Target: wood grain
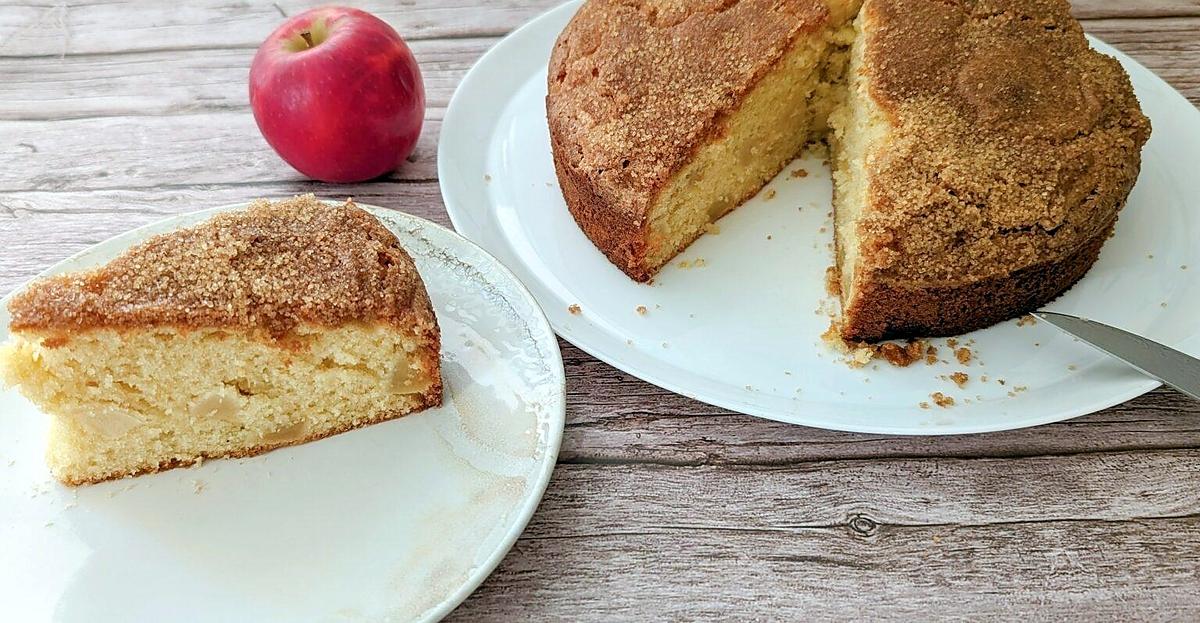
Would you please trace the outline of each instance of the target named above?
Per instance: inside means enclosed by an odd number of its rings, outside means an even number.
[[[489,581],[450,618],[463,621],[728,620],[891,619],[1200,620],[1200,407],[1171,390],[1160,390],[1099,414],[1034,429],[961,437],[911,438],[820,431],[750,418],[671,394],[613,369],[563,342],[568,379],[568,423],[556,475],[531,526]],[[465,71],[506,32],[557,4],[557,0],[372,0],[357,4],[386,18],[408,37],[423,70],[429,104],[426,130],[412,162],[389,179],[354,186],[305,182],[270,151],[249,116],[245,84],[249,60],[264,35],[308,3],[199,0],[180,5],[134,0],[51,2],[0,1],[0,208],[0,292],[10,291],[50,264],[113,235],[174,214],[260,197],[312,192],[331,197],[348,196],[448,224],[436,178],[436,143],[446,104]],[[1200,0],[1078,0],[1074,10],[1090,32],[1115,45],[1200,103]]]

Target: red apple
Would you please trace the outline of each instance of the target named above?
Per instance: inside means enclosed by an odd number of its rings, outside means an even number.
[[[412,152],[421,132],[426,102],[420,70],[406,43],[390,25],[365,11],[342,7],[323,7],[306,11],[287,20],[264,41],[253,60],[250,73],[250,101],[257,124],[267,141],[284,160],[306,176],[326,182],[345,183],[373,179],[396,169]]]

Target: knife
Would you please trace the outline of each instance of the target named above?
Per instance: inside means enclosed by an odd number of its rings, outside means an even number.
[[[1123,361],[1141,372],[1166,384],[1200,401],[1200,359],[1191,356],[1151,340],[1099,322],[1060,313],[1043,311],[1031,314],[1036,317],[1108,354]]]

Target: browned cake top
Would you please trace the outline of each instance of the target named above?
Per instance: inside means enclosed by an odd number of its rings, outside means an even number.
[[[548,115],[552,134],[568,165],[592,181],[593,190],[610,206],[637,223],[651,199],[703,139],[714,132],[714,123],[733,107],[775,63],[798,35],[820,29],[830,19],[829,10],[822,0],[588,0],[560,36],[553,51],[549,69]]]
[[[870,166],[872,207],[861,231],[865,261],[899,281],[947,284],[978,280],[1064,257],[1110,226],[1139,172],[1141,148],[1151,131],[1119,62],[1092,50],[1065,0],[870,0],[864,8],[865,64],[873,98],[890,118],[893,138]]]
[[[103,266],[87,272],[61,275],[36,282],[10,302],[13,330],[74,330],[92,328],[128,328],[157,325],[264,329],[279,337],[301,322],[331,326],[351,321],[395,321],[406,318],[426,324],[433,321],[424,287],[412,261],[394,236],[374,217],[348,201],[340,206],[325,205],[309,195],[279,202],[257,201],[248,210],[221,214],[200,225],[152,238]]]

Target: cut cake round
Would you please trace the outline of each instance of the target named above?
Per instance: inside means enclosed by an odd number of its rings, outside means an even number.
[[[547,109],[555,167],[568,207],[583,231],[615,265],[637,281],[646,281],[716,220],[752,196],[811,140],[825,138],[833,150],[836,261],[841,274],[842,338],[855,341],[963,333],[1030,311],[1061,294],[1091,268],[1139,174],[1141,150],[1151,129],[1118,62],[1092,50],[1064,0],[867,0],[862,7],[849,0],[703,0],[588,0],[560,36],[550,60]],[[798,267],[820,275],[822,267]]]

